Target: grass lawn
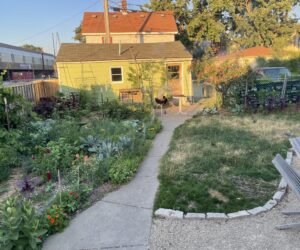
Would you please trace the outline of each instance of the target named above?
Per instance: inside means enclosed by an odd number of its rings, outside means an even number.
[[[156,199],[155,208],[165,208],[176,209],[186,212],[233,212],[245,209],[249,209],[262,205],[272,197],[277,188],[280,178],[279,174],[271,162],[275,155],[279,153],[286,157],[286,152],[290,146],[288,140],[290,136],[300,135],[300,114],[274,114],[272,115],[255,115],[233,116],[229,115],[201,116],[194,117],[175,130],[169,150],[162,160],[159,178],[160,186]]]

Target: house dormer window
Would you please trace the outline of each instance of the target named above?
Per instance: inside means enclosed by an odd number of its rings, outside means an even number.
[[[122,68],[120,67],[115,67],[111,68],[111,78],[112,82],[122,82],[123,80]]]

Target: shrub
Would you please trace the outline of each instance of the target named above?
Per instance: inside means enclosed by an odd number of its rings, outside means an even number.
[[[45,146],[51,139],[50,137],[50,133],[53,128],[56,122],[54,121],[56,120],[48,119],[47,120],[41,121],[32,122],[27,126],[27,130],[29,134],[29,138],[30,142],[27,142],[33,147],[37,146],[37,145],[41,146]]]
[[[162,126],[161,122],[157,119],[155,119],[155,120],[148,125],[147,124],[146,135],[146,139],[151,139],[151,140],[155,138],[156,134],[160,132],[162,130]]]
[[[15,128],[29,120],[32,114],[31,110],[32,108],[30,103],[24,100],[22,96],[14,94],[12,90],[8,88],[4,88],[1,82],[0,83],[0,127],[11,128]],[[7,105],[6,104],[5,106],[4,97],[5,99],[6,97]],[[6,105],[8,111],[6,114],[5,110]],[[9,125],[7,119],[7,114],[8,112],[9,123]]]
[[[0,249],[38,249],[42,241],[42,237],[46,234],[47,230],[42,229],[41,221],[36,214],[35,211],[30,202],[25,200],[19,196],[14,196],[5,201],[3,205],[1,211],[0,222]]]
[[[67,179],[69,183],[73,183],[74,185],[80,183],[88,183],[93,186],[98,186],[103,182],[107,180],[107,175],[108,170],[106,168],[106,163],[102,161],[100,161],[98,157],[94,156],[89,157],[87,156],[82,157],[78,156],[72,167],[68,172],[66,176],[66,180]]]
[[[62,207],[64,210],[64,212],[70,215],[75,213],[79,208],[79,195],[77,192],[69,191],[64,191],[56,195],[56,197],[54,203],[55,204]]]
[[[0,149],[0,182],[8,179],[9,176],[12,168],[20,166],[21,163],[20,154],[21,153],[26,150],[20,141],[20,132],[18,131],[12,131],[8,132],[8,131],[4,129],[0,129],[0,142],[1,140]]]
[[[129,159],[123,158],[119,158],[111,167],[109,171],[109,176],[112,182],[117,183],[123,183],[130,180],[133,176],[135,172],[136,172],[138,168],[142,158],[140,157],[136,157],[134,158]]]
[[[69,222],[69,218],[67,214],[65,213],[64,208],[63,206],[57,205],[53,205],[47,210],[46,215],[47,225],[49,234],[53,234],[54,233],[63,231],[66,226],[68,226]]]
[[[53,177],[55,177],[57,173],[57,169],[63,172],[71,167],[73,161],[78,150],[77,148],[65,142],[65,138],[61,138],[57,141],[51,141],[48,143],[46,148],[40,148],[40,152],[38,156],[34,160],[34,169],[37,173],[42,175],[46,175],[46,173],[50,171]]]
[[[106,102],[101,105],[100,109],[104,114],[106,117],[119,120],[132,119],[138,119],[142,120],[146,116],[150,114],[150,110],[147,107],[143,106],[145,105],[120,103],[120,102],[116,100],[114,101]]]

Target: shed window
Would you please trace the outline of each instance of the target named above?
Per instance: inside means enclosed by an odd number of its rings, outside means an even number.
[[[168,66],[168,74],[170,79],[179,79],[180,77],[180,67],[178,66]]]
[[[115,68],[111,68],[111,78],[113,82],[121,82],[123,80],[122,73],[122,69],[121,67],[117,67]]]

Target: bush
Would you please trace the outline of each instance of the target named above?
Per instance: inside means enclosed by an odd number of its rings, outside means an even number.
[[[69,191],[64,191],[56,195],[56,197],[54,203],[55,204],[62,207],[65,210],[63,211],[69,215],[70,215],[74,214],[79,208],[79,195],[77,192]]]
[[[30,103],[24,100],[22,96],[14,94],[11,89],[7,88],[4,88],[0,81],[0,127],[7,128],[8,128],[7,113],[6,115],[5,109],[5,105],[4,98],[6,98],[7,102],[8,112],[9,124],[11,128],[15,128],[22,124],[23,124],[29,120],[32,114],[31,110],[32,108]]]
[[[25,200],[19,196],[14,196],[16,197],[11,197],[6,201],[4,203],[1,210],[0,223],[0,249],[38,249],[42,241],[42,237],[46,234],[47,230],[42,229],[41,221],[36,214],[35,211],[30,202]]]
[[[143,119],[148,115],[150,114],[150,111],[146,106],[137,104],[131,104],[121,103],[118,101],[108,101],[110,102],[103,103],[100,108],[100,109],[104,114],[106,117],[119,120],[132,119],[138,119],[142,120]]]
[[[46,217],[48,230],[49,234],[54,234],[54,233],[63,231],[65,227],[67,227],[69,223],[69,218],[67,214],[65,213],[64,208],[63,206],[57,205],[53,205],[47,210]]]
[[[128,159],[124,158],[124,159],[121,158],[116,161],[111,167],[109,171],[109,176],[112,182],[117,183],[123,183],[130,180],[136,172],[141,162],[142,158],[140,157],[136,157],[134,158]]]
[[[0,129],[0,142],[1,140],[0,149],[0,182],[5,180],[9,177],[12,168],[20,166],[21,162],[20,156],[26,149],[20,141],[21,141],[21,136],[19,131],[10,131],[10,132],[4,129]]]
[[[94,156],[89,157],[87,156],[82,157],[78,156],[78,157],[74,163],[74,164],[68,172],[66,176],[66,178],[70,184],[72,184],[71,183],[75,185],[79,183],[89,183],[91,186],[96,187],[108,179],[107,176],[108,174],[107,165],[104,161],[100,161],[98,157]]]
[[[146,134],[146,139],[151,139],[151,140],[155,138],[156,134],[160,132],[162,129],[162,125],[160,120],[156,119],[154,121],[150,123],[147,127]]]
[[[42,175],[46,175],[49,170],[54,178],[57,174],[57,170],[63,172],[71,167],[73,161],[78,150],[77,148],[65,142],[65,138],[61,138],[57,141],[51,141],[48,143],[46,148],[40,148],[40,152],[35,159],[33,158],[34,167],[33,168],[38,174]]]

